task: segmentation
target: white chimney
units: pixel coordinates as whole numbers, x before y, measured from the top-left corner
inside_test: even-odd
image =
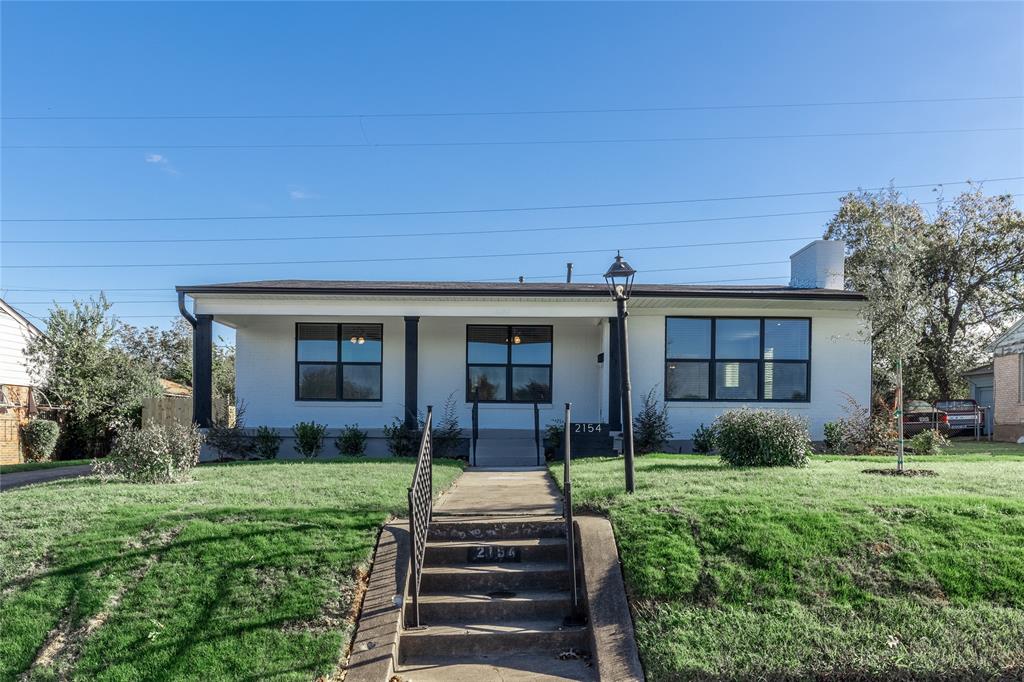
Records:
[[[845,278],[844,274],[845,246],[843,241],[833,240],[815,240],[790,256],[791,264],[791,275],[790,286],[796,288],[844,289]]]

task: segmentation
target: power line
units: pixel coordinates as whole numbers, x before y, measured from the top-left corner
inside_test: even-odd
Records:
[[[514,140],[508,141],[486,140],[435,142],[285,143],[245,144],[161,144],[85,145],[1,145],[1,150],[242,150],[329,149],[422,148],[495,147],[560,145],[567,146],[598,144],[675,143],[835,138],[917,135],[1016,132],[1023,131],[1024,127],[996,127],[922,130],[838,132],[758,135],[629,138],[530,140]]]
[[[68,222],[167,222],[284,220],[416,216],[466,214],[521,212],[555,210],[632,207],[765,199],[843,194],[861,191],[876,191],[889,189],[889,185],[876,187],[749,195],[624,202],[492,208],[342,213],[261,215],[131,217],[10,218],[0,216],[0,222],[39,223]],[[932,188],[950,185],[976,184],[1024,180],[1024,175],[985,179],[926,183],[892,186],[893,189],[909,189]]]
[[[651,107],[554,109],[546,110],[516,110],[437,112],[387,112],[300,114],[166,114],[144,115],[36,115],[2,116],[1,120],[252,120],[275,119],[347,119],[370,118],[422,118],[588,114],[681,112],[688,111],[763,109],[907,104],[932,103],[949,103],[983,101],[1007,101],[1024,99],[1021,95],[1002,96],[861,100],[816,102],[692,105]]]

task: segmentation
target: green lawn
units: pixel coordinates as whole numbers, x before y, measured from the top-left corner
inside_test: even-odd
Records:
[[[637,459],[635,495],[624,495],[622,459],[583,459],[573,462],[575,506],[608,515],[614,526],[634,613],[638,642],[647,674],[651,680],[846,679],[1024,679],[1024,446],[958,444],[953,455],[911,460],[909,466],[935,469],[937,478],[900,479],[862,474],[861,470],[893,459],[816,456],[805,469],[728,469],[713,456],[653,455]],[[552,470],[561,479],[560,462]]]
[[[326,462],[283,462],[204,466],[195,471],[194,482],[160,486],[99,483],[97,479],[78,479],[4,492],[0,501],[0,680],[12,680],[27,670],[26,679],[175,680],[309,680],[331,673],[343,656],[351,633],[350,611],[360,569],[366,568],[379,527],[391,515],[406,515],[406,490],[414,468],[411,460],[342,460]],[[462,469],[458,463],[438,461],[434,469],[437,488],[446,487]]]
[[[90,463],[91,459],[75,459],[71,460],[67,460],[40,462],[27,462],[18,464],[0,465],[0,474],[5,474],[28,471],[83,465]]]

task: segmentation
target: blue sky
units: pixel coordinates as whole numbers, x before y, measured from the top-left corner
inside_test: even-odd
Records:
[[[611,109],[1014,96],[1024,95],[1024,3],[570,4],[4,3],[2,7],[2,145],[130,145],[131,149],[2,149],[2,288],[4,297],[27,312],[43,315],[49,301],[89,295],[55,289],[109,289],[117,313],[135,324],[167,324],[175,314],[173,285],[272,278],[375,279],[460,279],[559,276],[570,259],[580,274],[603,272],[618,247],[639,271],[638,281],[684,282],[747,278],[778,284],[801,241],[695,248],[638,249],[691,243],[819,236],[838,195],[582,209],[310,219],[177,222],[12,223],[13,218],[163,217],[367,213],[638,202],[804,192],[1024,175],[1024,137],[1020,131],[939,134],[584,144],[445,146],[386,146],[396,143],[677,138],[1021,127],[1024,123],[1024,100],[569,114],[420,117],[379,117],[372,114]],[[599,225],[816,211],[806,215],[560,231],[363,239],[250,242],[17,244],[15,240],[94,240],[325,236]],[[13,116],[341,114],[368,114],[361,118],[114,120],[13,120]],[[382,146],[269,149],[178,149],[175,145],[346,144]],[[358,259],[363,262],[229,266],[205,263]],[[1024,193],[1024,180],[988,183],[988,191]],[[572,253],[485,258],[480,255],[550,251]],[[907,194],[929,202],[936,194],[924,187]],[[126,264],[178,264],[174,267],[120,267]],[[476,258],[430,260],[453,254]]]

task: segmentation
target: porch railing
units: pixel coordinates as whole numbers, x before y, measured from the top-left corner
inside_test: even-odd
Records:
[[[536,453],[536,465],[541,467],[543,462],[541,441],[540,420],[540,411],[538,402],[534,402],[533,406],[534,426],[534,434]]]
[[[571,594],[572,599],[571,608],[571,617],[575,618],[579,616],[579,605],[577,565],[574,521],[573,516],[571,470],[571,403],[567,402],[565,406],[563,445],[564,449],[563,466],[563,514],[566,526],[565,531],[567,546],[567,554],[570,566]]]
[[[420,585],[428,533],[432,515],[433,488],[432,481],[432,406],[428,406],[411,486],[408,489],[410,552],[409,594],[411,601],[411,608],[406,618],[412,627],[420,627],[419,600]]]
[[[477,443],[479,435],[479,389],[475,388],[473,393],[472,418],[472,431],[471,454],[471,466],[476,466],[477,462]]]

